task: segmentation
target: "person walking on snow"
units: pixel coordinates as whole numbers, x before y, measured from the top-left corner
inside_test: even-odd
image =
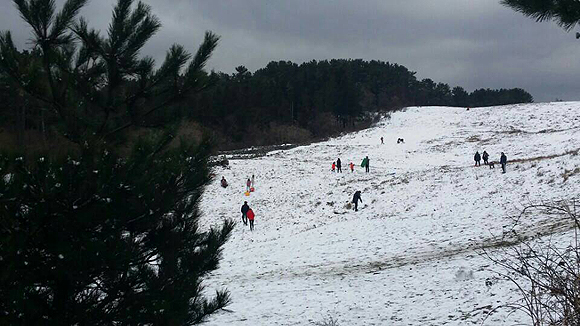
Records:
[[[381,144],[384,144],[384,141],[382,136],[380,139],[381,140]]]
[[[221,182],[221,186],[224,188],[227,188],[228,184],[225,178],[225,177],[222,176]]]
[[[341,165],[341,161],[340,158],[338,158],[336,163],[337,171],[337,172],[342,173]]]
[[[247,218],[249,221],[250,230],[253,231],[254,227],[254,221],[255,215],[252,209],[250,208],[247,213]]]
[[[475,166],[480,166],[481,156],[477,150],[474,156],[475,164]]]
[[[332,172],[335,172],[336,167],[336,163],[334,162],[333,161],[331,168]]]
[[[506,158],[506,156],[503,151],[502,153],[501,151],[500,162],[502,169],[502,173],[506,173],[507,156]]]
[[[252,183],[251,182],[250,178],[248,178],[246,183],[247,187],[247,192],[250,192]]]
[[[255,178],[254,175],[252,175],[251,180],[251,187],[254,187],[255,185],[254,180],[255,182]]]
[[[250,209],[247,203],[247,201],[245,201],[241,208],[242,217],[242,221],[245,225],[249,224],[247,223],[248,219],[247,214]]]
[[[367,155],[363,160],[363,165],[365,168],[365,172],[369,173],[369,161],[370,161]]]
[[[353,171],[354,173],[354,165],[351,161],[349,165],[352,173]]]
[[[354,203],[355,207],[355,211],[358,211],[358,202],[359,200],[362,204],[361,191],[356,191],[354,194],[352,201]]]
[[[482,156],[484,161],[484,165],[488,165],[489,154],[484,150],[484,151]]]

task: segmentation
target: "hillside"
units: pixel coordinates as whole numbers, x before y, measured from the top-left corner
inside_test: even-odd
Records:
[[[213,317],[207,325],[308,325],[332,315],[342,325],[458,325],[481,323],[486,311],[517,298],[511,284],[496,278],[495,267],[474,249],[483,246],[492,248],[498,244],[505,229],[512,225],[509,216],[517,214],[522,205],[543,200],[570,198],[578,193],[580,133],[579,102],[516,105],[470,109],[443,107],[414,107],[395,113],[372,128],[324,142],[283,151],[274,151],[261,158],[231,160],[229,168],[216,170],[216,179],[204,195],[202,206],[205,224],[217,223],[224,218],[232,218],[239,222],[226,248],[221,267],[208,281],[208,290],[225,287],[231,291],[233,301],[228,310]],[[522,220],[518,233],[530,235],[540,232],[558,235],[567,227],[559,219],[536,216]],[[508,156],[507,174],[502,174],[498,163],[492,171],[487,166],[472,167],[475,150],[490,152],[490,159],[497,162],[502,151]],[[527,320],[523,314],[500,309],[487,319],[488,326]],[[253,233],[242,224],[239,211],[245,199],[256,213],[256,229]],[[344,207],[356,190],[362,191],[363,208],[355,212]],[[245,180],[253,174],[256,178],[256,192],[244,197]],[[331,173],[330,164],[341,157],[345,173]],[[366,154],[370,159],[370,173],[366,174],[359,164]],[[224,190],[218,185],[223,174],[231,186]],[[346,165],[351,161],[356,164],[354,174],[347,170]],[[405,144],[396,144],[398,137],[404,138]],[[386,144],[379,144],[382,135]]]

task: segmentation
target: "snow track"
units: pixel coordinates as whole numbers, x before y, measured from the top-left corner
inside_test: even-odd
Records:
[[[310,325],[331,314],[342,325],[468,325],[481,323],[487,312],[517,297],[510,284],[495,278],[492,264],[477,253],[476,248],[505,246],[537,234],[565,234],[571,226],[564,220],[539,216],[525,216],[515,234],[511,230],[512,218],[523,205],[543,200],[570,198],[579,193],[580,102],[565,102],[470,109],[434,107],[408,108],[373,128],[315,144],[272,152],[260,158],[230,160],[230,168],[214,170],[219,178],[206,190],[202,203],[204,225],[218,224],[224,217],[241,221],[240,207],[246,199],[256,214],[256,230],[252,233],[239,222],[225,249],[221,267],[207,280],[208,289],[227,287],[231,292],[233,301],[226,311],[211,317],[207,325]],[[491,161],[498,161],[501,150],[508,156],[508,173],[502,174],[500,165],[472,167],[475,150],[489,152]],[[486,325],[500,325],[528,321],[523,314],[500,309],[486,320]],[[357,213],[345,207],[356,190],[361,190],[364,203]],[[249,197],[243,195],[246,178],[256,175],[256,192]],[[343,163],[343,173],[332,173],[329,165],[339,157]],[[371,172],[365,173],[359,162],[368,154]],[[223,174],[231,186],[225,190],[218,185]],[[356,165],[354,174],[347,167],[351,161]],[[396,144],[397,138],[405,138],[405,144]],[[486,286],[486,280],[493,280],[493,286]],[[379,144],[382,135],[386,144]]]

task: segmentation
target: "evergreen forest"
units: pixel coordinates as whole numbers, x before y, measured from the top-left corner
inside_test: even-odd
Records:
[[[153,128],[183,118],[187,121],[176,127],[180,136],[198,139],[204,134],[211,134],[218,149],[225,150],[254,146],[305,142],[323,138],[345,131],[351,131],[367,127],[372,123],[371,112],[390,112],[409,106],[441,106],[478,107],[533,102],[533,96],[521,88],[503,89],[477,89],[470,93],[460,86],[454,87],[428,79],[417,80],[416,73],[401,65],[377,60],[367,61],[359,59],[334,59],[319,61],[314,60],[300,64],[287,61],[271,62],[253,73],[243,66],[238,66],[232,74],[212,71],[203,76],[208,80],[208,85],[184,102],[150,115],[145,126]],[[6,143],[19,147],[52,137],[59,128],[59,116],[47,109],[44,103],[13,86],[5,75],[0,75],[0,129],[0,136]],[[33,71],[42,67],[38,51],[18,52],[18,70],[24,72]]]

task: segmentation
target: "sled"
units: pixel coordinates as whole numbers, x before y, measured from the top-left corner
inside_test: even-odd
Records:
[[[254,192],[255,191],[254,187],[251,187],[250,190],[250,192]]]
[[[245,196],[250,196],[250,192],[248,191],[246,191],[245,194]]]

